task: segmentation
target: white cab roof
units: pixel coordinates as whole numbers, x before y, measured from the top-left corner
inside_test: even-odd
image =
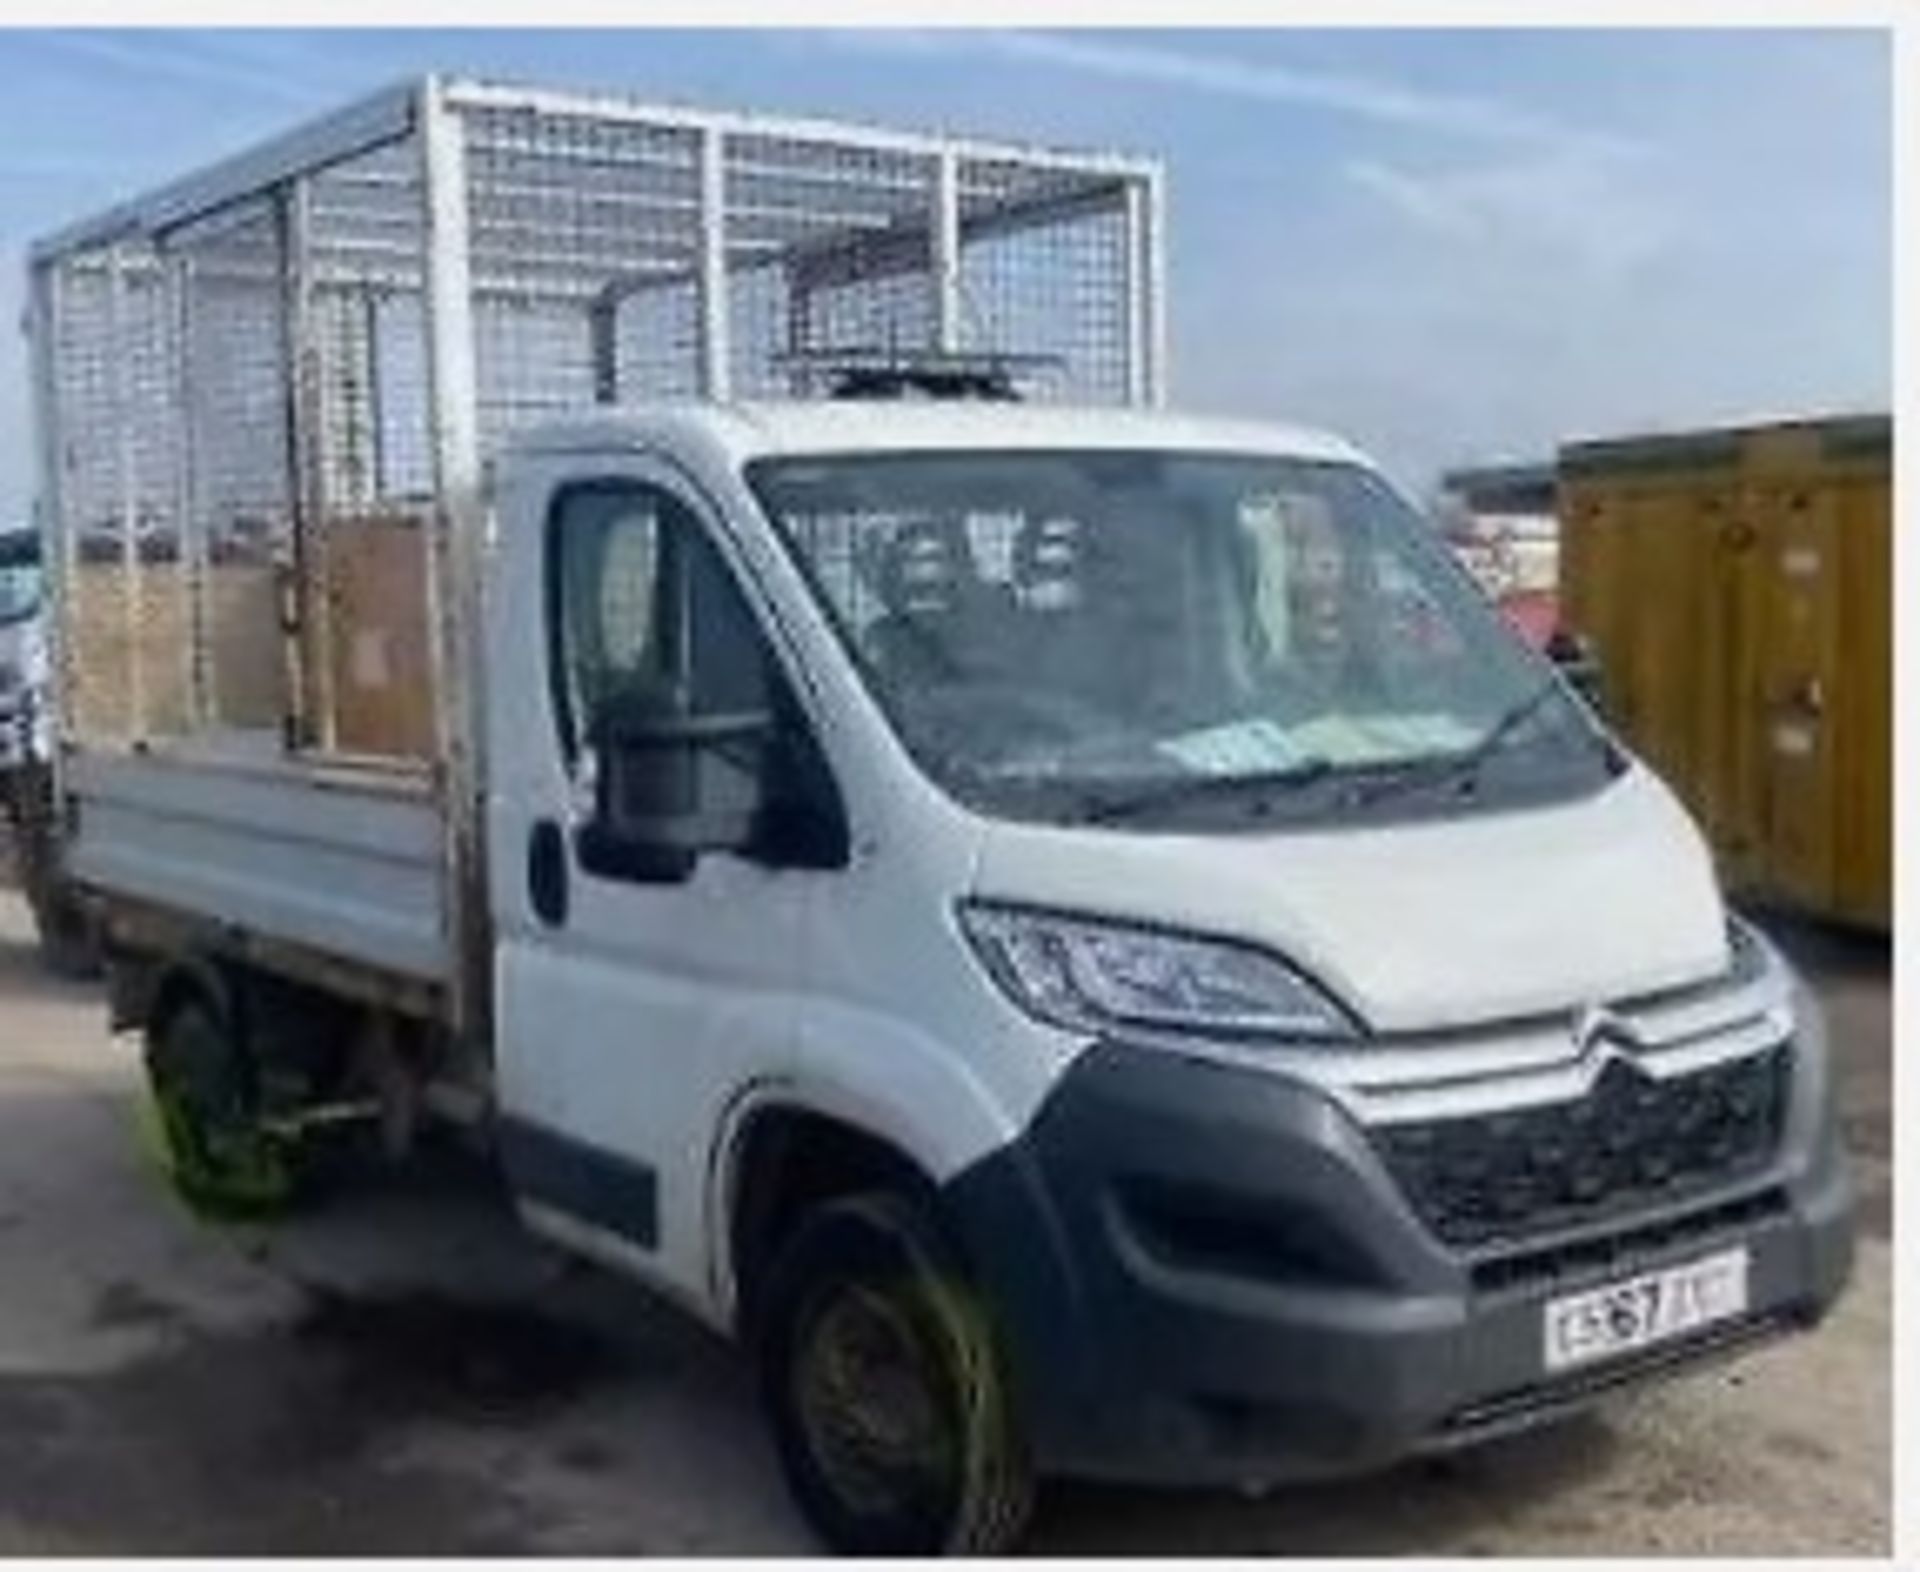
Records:
[[[1249,453],[1302,459],[1369,463],[1362,453],[1338,437],[1308,428],[1119,408],[1086,408],[978,401],[821,401],[751,404],[682,404],[593,411],[528,429],[513,440],[517,448],[538,453],[688,443],[718,449],[738,464],[760,457],[851,452],[998,449],[1149,449]]]

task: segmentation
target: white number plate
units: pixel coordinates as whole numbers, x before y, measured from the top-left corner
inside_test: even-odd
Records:
[[[1676,1267],[1643,1275],[1548,1302],[1544,1317],[1544,1353],[1547,1372],[1559,1371],[1651,1346],[1742,1314],[1747,1309],[1749,1253],[1738,1247]]]

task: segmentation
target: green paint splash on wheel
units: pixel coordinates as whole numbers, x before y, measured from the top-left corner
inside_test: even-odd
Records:
[[[150,1095],[141,1105],[142,1142],[174,1188],[197,1212],[222,1219],[255,1219],[284,1212],[294,1200],[296,1167],[288,1139],[254,1125],[211,1130],[193,1116],[185,1099],[171,1089],[150,1083]]]

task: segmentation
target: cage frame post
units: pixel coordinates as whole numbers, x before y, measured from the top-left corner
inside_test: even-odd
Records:
[[[118,525],[123,631],[127,649],[124,741],[132,747],[146,741],[145,678],[141,630],[144,602],[138,523],[131,379],[132,357],[127,337],[128,309],[125,269],[125,240],[114,242],[108,250],[107,336],[110,346],[109,401],[114,427],[114,512]]]
[[[700,319],[698,384],[703,397],[718,402],[731,397],[731,332],[727,270],[726,135],[720,128],[710,125],[699,128],[699,249],[697,263],[697,307]]]
[[[61,283],[58,262],[41,260],[30,263],[27,304],[30,368],[34,389],[36,467],[38,480],[36,504],[43,570],[51,586],[48,676],[54,714],[47,731],[50,747],[46,763],[55,801],[61,801],[67,744],[72,740],[70,675],[72,600],[76,584],[77,546],[64,509],[56,354],[60,320]]]
[[[1144,372],[1141,389],[1144,406],[1161,409],[1168,401],[1167,245],[1167,206],[1165,169],[1157,164],[1147,167],[1142,182],[1129,182],[1128,189],[1145,199],[1139,221],[1145,232],[1139,238],[1139,277],[1129,290],[1131,303],[1142,319],[1141,331]]]
[[[964,339],[961,291],[961,233],[959,155],[953,148],[944,148],[935,159],[930,264],[934,289],[933,350],[946,356],[961,351]]]
[[[332,753],[336,746],[329,552],[326,487],[327,443],[320,384],[323,362],[319,341],[312,239],[313,202],[310,176],[301,173],[280,187],[281,261],[287,283],[284,322],[286,338],[287,444],[292,533],[291,582],[285,603],[290,613],[287,627],[288,691],[287,738],[292,749]]]
[[[430,445],[435,488],[425,575],[432,691],[439,764],[434,775],[442,806],[446,937],[456,977],[448,1007],[454,1032],[463,1037],[482,1035],[490,1013],[483,840],[480,831],[482,677],[476,641],[486,512],[479,441],[465,116],[450,100],[446,80],[432,75],[420,84],[416,107],[424,214],[424,288]]]
[[[186,632],[182,652],[183,727],[189,736],[205,731],[210,716],[207,647],[208,628],[206,539],[195,492],[192,351],[193,342],[192,259],[183,253],[162,252],[159,257],[165,295],[166,322],[171,337],[173,494],[176,584]]]

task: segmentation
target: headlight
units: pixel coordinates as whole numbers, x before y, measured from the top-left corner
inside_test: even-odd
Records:
[[[963,929],[990,974],[1015,1003],[1039,1019],[1074,1030],[1093,1031],[1122,1027],[1221,1037],[1326,1041],[1352,1039],[1356,1034],[1354,1022],[1320,988],[1268,952],[1233,942],[1176,934],[1016,907],[965,902],[959,910]]]

